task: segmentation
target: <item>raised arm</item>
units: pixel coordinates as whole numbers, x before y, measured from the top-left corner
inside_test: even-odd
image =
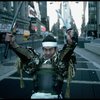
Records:
[[[66,38],[67,36],[66,42],[67,40],[66,45],[65,43],[61,51],[59,52],[61,52],[60,55],[60,59],[63,60],[67,60],[65,61],[69,60],[77,44],[76,43],[74,39],[73,38],[73,33],[72,32],[74,31],[70,31],[66,33]]]
[[[21,60],[23,63],[26,63],[35,55],[31,53],[33,52],[31,52],[26,48],[21,46],[16,43],[15,38],[14,36],[8,33],[6,36],[5,41],[9,41],[10,43],[10,47],[17,55]]]

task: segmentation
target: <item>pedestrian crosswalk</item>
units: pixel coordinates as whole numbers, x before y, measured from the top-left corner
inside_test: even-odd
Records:
[[[71,98],[77,98],[82,97],[80,98],[85,98],[100,97],[98,93],[99,92],[100,94],[100,79],[98,73],[100,73],[100,69],[99,68],[95,66],[95,64],[84,58],[76,53],[77,64],[75,65],[76,69],[76,74],[74,78],[72,80],[70,84],[71,92]],[[20,88],[18,91],[15,86],[18,86],[16,85],[20,84],[20,76],[17,71],[17,69],[15,69],[15,70],[6,74],[1,78],[0,79],[0,83],[2,83],[2,79],[3,80],[7,82],[11,85],[7,85],[10,87],[12,86],[11,83],[13,82],[14,87],[17,91],[17,93],[21,92]],[[33,84],[32,79],[32,77],[28,77],[28,74],[27,76],[24,72],[23,75],[23,79],[26,84],[29,84]],[[67,82],[67,80],[64,80],[64,85],[65,85],[64,89],[65,89]],[[25,90],[28,86],[29,88],[28,89],[30,88],[30,91],[32,86],[32,85],[31,86],[31,87],[29,87],[30,85],[26,85]],[[3,88],[4,86],[6,84],[8,84],[6,83],[5,83],[3,81]],[[1,84],[0,89],[2,89],[2,84]],[[4,97],[6,97],[7,94],[6,93]],[[4,96],[0,96],[1,99]],[[15,95],[17,95],[16,93]]]
[[[80,80],[82,81],[78,80],[72,80],[71,83],[84,84],[96,84],[100,85],[100,81],[86,81]],[[67,83],[67,80],[64,80],[65,83]]]
[[[96,71],[98,71],[99,73],[100,69],[96,68],[91,68],[85,67],[87,68],[82,68],[82,66],[80,67],[78,66],[77,68],[77,64],[82,63],[80,64],[84,63],[88,64],[89,62],[90,64],[92,63],[87,60],[77,60],[76,69],[76,71],[91,71],[92,74],[96,74]],[[75,79],[71,81],[71,83],[75,83],[86,84],[100,84],[100,82],[98,81],[92,81],[88,80],[90,81],[84,80],[78,80],[76,77]],[[8,76],[9,77],[5,77],[5,79],[20,80],[20,77],[16,76],[18,77],[14,76]],[[32,78],[26,77],[24,75],[23,80],[32,81]],[[77,54],[76,55],[78,59],[81,58],[83,58]],[[68,80],[64,80],[65,84],[67,81]],[[18,70],[14,71],[11,73],[16,72],[17,71]],[[10,75],[12,73],[9,74]],[[6,76],[8,75],[4,75]],[[77,74],[77,73],[76,72],[76,74]]]

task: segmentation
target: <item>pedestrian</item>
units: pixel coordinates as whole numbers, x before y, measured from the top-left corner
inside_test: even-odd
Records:
[[[57,41],[52,35],[48,35],[44,38],[42,42],[42,46],[43,54],[39,55],[35,50],[34,48],[29,48],[23,47],[17,44],[15,40],[14,36],[12,36],[8,34],[6,40],[7,41],[11,42],[10,43],[10,47],[17,55],[20,59],[21,65],[21,67],[18,67],[22,70],[20,71],[24,71],[28,74],[33,76],[33,89],[31,99],[38,98],[43,98],[41,99],[48,98],[66,98],[66,95],[69,95],[67,91],[64,95],[62,92],[63,92],[62,89],[64,82],[65,79],[70,80],[67,82],[70,82],[70,81],[73,76],[73,68],[72,63],[69,63],[70,61],[71,56],[76,46],[75,42],[76,41],[72,40],[72,35],[68,34],[67,39],[68,45],[64,48],[63,48],[59,51],[57,47]],[[69,83],[68,84],[67,86],[69,86]],[[8,40],[7,39],[8,37]]]
[[[93,39],[95,39],[95,35],[93,31],[92,34]]]

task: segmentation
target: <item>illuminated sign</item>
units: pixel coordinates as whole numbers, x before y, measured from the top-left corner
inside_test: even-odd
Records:
[[[35,10],[30,6],[28,6],[28,11],[29,17],[35,17],[37,15]]]
[[[31,24],[31,29],[37,31],[38,29],[39,28],[35,25],[37,24]]]
[[[38,29],[37,25],[35,24],[31,24],[31,29],[37,31]],[[44,32],[46,31],[46,27],[41,25],[41,31]]]
[[[41,26],[41,31],[44,32],[46,31],[46,27],[45,26]]]

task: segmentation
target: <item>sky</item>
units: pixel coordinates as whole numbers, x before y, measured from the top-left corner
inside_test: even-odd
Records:
[[[82,22],[83,8],[83,2],[82,1],[77,3],[73,2],[69,2],[71,10],[72,15],[78,30],[80,36],[81,32],[81,26]]]
[[[77,3],[75,2],[69,2],[72,14],[74,20],[79,32],[80,35],[81,33],[80,34],[81,30],[82,19],[83,9],[83,2],[81,1]],[[59,9],[60,7],[58,3],[56,3],[50,4],[50,1],[47,2],[48,5],[47,10],[47,14],[50,18],[50,31],[51,29],[53,24],[57,22],[57,18],[58,18],[56,11],[56,9]]]
[[[51,17],[50,18],[50,31],[51,29],[53,25],[53,24],[57,22],[58,16],[56,12],[56,10],[60,8],[59,3],[57,3],[53,2],[52,5],[50,1],[47,1],[47,6],[48,4],[47,9],[47,16]]]

